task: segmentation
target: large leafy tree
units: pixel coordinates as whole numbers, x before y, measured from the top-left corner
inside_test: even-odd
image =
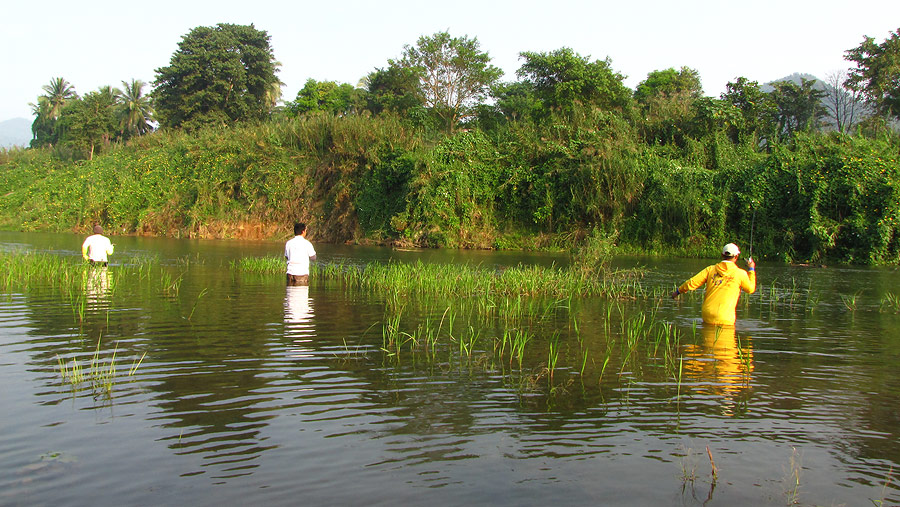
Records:
[[[775,106],[776,121],[778,126],[778,133],[784,138],[790,137],[794,132],[818,130],[822,119],[826,113],[822,100],[826,93],[820,89],[816,88],[816,80],[801,79],[800,84],[789,81],[782,81],[771,83],[774,89],[771,93],[771,99]]]
[[[116,98],[118,94],[117,90],[107,86],[101,88],[97,91],[87,93],[82,99],[70,102],[62,111],[56,126],[56,135],[58,142],[90,159],[99,147],[109,145],[115,138],[118,131],[118,122],[116,116]]]
[[[686,133],[698,126],[694,121],[696,115],[695,102],[702,94],[702,87],[698,71],[683,66],[681,70],[669,69],[652,71],[637,87],[633,96],[644,112],[642,121],[644,137],[650,142],[666,144],[673,143],[683,144]],[[707,107],[708,112],[713,110]]]
[[[487,52],[481,51],[477,38],[459,37],[451,37],[448,32],[438,32],[431,36],[421,36],[415,46],[405,45],[402,57],[399,61],[389,61],[390,64],[411,70],[418,79],[422,98],[426,106],[440,119],[446,130],[452,132],[462,119],[471,115],[474,106],[483,100],[488,90],[503,74],[502,70],[490,64],[490,58]]]
[[[416,71],[393,63],[386,68],[377,69],[368,75],[364,80],[368,93],[367,108],[375,114],[379,114],[385,111],[390,111],[407,117],[410,111],[424,107],[424,98],[419,87],[419,78]]]
[[[299,91],[295,100],[286,104],[287,108],[292,114],[297,115],[313,112],[321,111],[337,115],[355,114],[363,108],[366,102],[365,95],[365,90],[355,88],[349,84],[339,84],[333,81],[317,81],[313,79],[309,79],[303,88]]]
[[[545,113],[555,109],[570,113],[578,103],[607,110],[624,109],[630,101],[631,91],[623,83],[625,76],[612,70],[610,59],[590,61],[589,57],[583,57],[569,48],[562,48],[548,53],[538,52],[523,52],[519,54],[525,61],[516,74],[532,87]]]
[[[777,127],[773,121],[776,116],[774,103],[769,94],[762,90],[758,82],[750,80],[744,77],[739,77],[733,82],[727,83],[725,92],[721,94],[720,98],[740,112],[741,120],[735,124],[732,134],[735,142],[749,142],[755,139],[758,142],[765,142],[772,139]]]
[[[149,97],[142,92],[147,84],[140,80],[133,79],[129,82],[122,81],[123,89],[117,94],[119,126],[123,137],[139,136],[152,131],[153,112]]]
[[[491,94],[495,102],[495,106],[503,116],[513,121],[517,121],[523,119],[531,117],[540,106],[536,97],[532,86],[524,82],[514,82],[512,83],[500,83],[492,88]]]
[[[226,125],[245,120],[260,120],[266,118],[274,106],[273,91],[278,89],[279,81],[276,76],[278,66],[269,43],[269,34],[252,26],[219,23],[214,27],[196,27],[183,37],[168,66],[157,69],[153,95],[156,113],[161,126],[193,129],[208,125]]]
[[[702,93],[702,86],[698,71],[687,67],[682,67],[679,71],[672,68],[650,72],[647,78],[638,85],[635,91],[634,96],[638,103],[647,104],[652,98],[680,96],[679,97],[695,99],[700,97]]]
[[[866,36],[860,45],[845,52],[845,59],[855,63],[857,68],[850,68],[847,84],[848,89],[859,91],[865,96],[866,102],[880,114],[887,118],[900,119],[900,29],[891,33],[888,38],[879,44],[871,37]]]

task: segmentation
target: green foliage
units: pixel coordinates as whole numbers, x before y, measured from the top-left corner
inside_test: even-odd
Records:
[[[569,111],[551,112],[542,122],[502,120],[488,132],[475,128],[437,139],[392,113],[340,116],[316,114],[230,128],[210,128],[189,132],[165,131],[134,138],[126,145],[113,144],[90,160],[63,160],[54,149],[6,151],[0,159],[0,227],[27,230],[83,230],[96,221],[115,231],[175,236],[283,238],[293,221],[312,223],[316,242],[391,242],[412,246],[480,248],[576,248],[585,277],[600,272],[611,249],[713,255],[725,241],[746,245],[754,229],[754,256],[796,262],[900,263],[898,138],[882,135],[878,139],[800,132],[787,144],[773,143],[761,152],[754,140],[734,143],[732,128],[741,123],[740,110],[724,100],[696,99],[694,121],[686,126],[683,143],[646,144],[639,126],[618,114],[594,106],[576,105]]]
[[[314,112],[323,112],[336,115],[355,114],[363,109],[366,102],[365,91],[355,88],[347,83],[339,84],[333,81],[325,81],[319,82],[313,79],[309,79],[303,88],[299,91],[295,100],[286,104],[286,108],[294,115],[299,115]]]
[[[55,126],[57,142],[81,153],[87,158],[92,158],[96,148],[100,146],[108,146],[115,137],[117,132],[116,108],[116,93],[108,87],[95,92],[90,92],[81,99],[72,101],[63,108],[60,117]]]
[[[389,63],[412,71],[419,81],[421,95],[427,108],[440,119],[446,131],[452,133],[461,119],[470,115],[471,108],[483,99],[489,89],[503,74],[502,70],[490,64],[490,58],[487,52],[481,51],[477,38],[459,37],[451,37],[447,31],[420,37],[415,46],[405,45],[402,58],[398,61]]]
[[[717,245],[726,237],[725,217],[730,196],[727,179],[727,174],[693,167],[684,167],[675,162],[651,156],[645,161],[648,173],[641,196],[636,205],[631,219],[626,222],[622,234],[623,239],[640,246],[646,251],[662,249],[667,247],[690,251],[700,250],[710,244]]]
[[[775,120],[777,125],[776,129],[782,140],[789,139],[795,132],[805,132],[817,130],[826,112],[822,102],[825,92],[815,88],[816,81],[802,78],[799,85],[789,81],[773,82],[774,89],[771,95],[771,100],[775,107]]]
[[[432,150],[426,163],[409,182],[408,206],[406,212],[392,222],[397,230],[407,239],[430,246],[469,247],[483,247],[490,244],[491,232],[495,230],[494,203],[497,196],[495,190],[500,182],[500,171],[497,162],[498,154],[493,146],[484,135],[477,131],[459,133],[444,140]]]
[[[379,157],[379,162],[374,164],[359,179],[357,196],[355,200],[357,217],[364,235],[378,239],[396,236],[396,233],[407,232],[403,213],[406,209],[410,178],[417,173],[419,161],[416,153],[398,150]]]
[[[542,111],[545,116],[552,110],[559,110],[565,113],[574,112],[576,104],[598,107],[604,110],[622,110],[630,103],[631,91],[623,85],[624,76],[611,70],[611,62],[608,58],[591,62],[588,57],[583,57],[569,48],[562,48],[548,53],[528,52],[519,53],[525,61],[516,74],[533,88],[537,97],[542,103]]]
[[[667,96],[685,96],[691,98],[699,98],[702,93],[702,87],[698,71],[687,67],[683,67],[678,71],[672,68],[650,72],[647,78],[638,85],[634,93],[634,97],[638,103],[647,108],[652,99]]]
[[[49,84],[42,87],[44,94],[39,96],[36,104],[31,104],[33,113],[36,117],[32,124],[33,139],[30,146],[37,147],[55,144],[57,140],[56,123],[65,105],[73,100],[77,100],[78,96],[73,86],[62,77],[52,78]]]
[[[402,67],[393,62],[385,69],[378,69],[367,76],[366,80],[368,95],[368,102],[367,107],[372,113],[377,114],[388,111],[408,118],[410,112],[417,110],[424,110],[424,98],[419,88],[419,77],[414,69]]]
[[[794,146],[781,146],[762,164],[749,168],[740,179],[744,186],[737,188],[742,202],[737,205],[749,210],[752,205],[756,211],[757,243],[759,251],[788,261],[819,262],[832,259],[844,262],[869,264],[900,263],[900,166],[897,162],[898,143],[837,135],[825,139],[811,136],[800,136]]]
[[[120,130],[124,138],[143,135],[152,131],[153,109],[148,96],[144,94],[143,90],[146,85],[143,81],[133,79],[129,82],[122,81],[123,88],[117,95],[118,108],[117,113]]]
[[[269,41],[269,35],[251,25],[247,26],[220,23],[214,27],[196,27],[183,37],[168,66],[156,70],[153,95],[158,119],[163,127],[181,128],[193,130],[206,125],[217,126],[230,125],[240,121],[265,119],[274,106],[280,93],[272,93],[280,85],[276,76],[277,66]]]
[[[768,94],[764,92],[756,81],[752,81],[740,76],[735,82],[729,82],[721,98],[724,102],[729,104],[740,113],[740,121],[734,122],[729,129],[729,134],[736,143],[752,142],[775,142],[776,127],[774,123],[775,113],[775,105],[771,100]]]
[[[855,48],[846,51],[845,58],[856,64],[856,68],[851,68],[847,87],[853,90],[862,92],[869,104],[884,117],[900,119],[900,29],[891,32],[889,37],[879,44],[871,37],[865,37],[862,43]]]

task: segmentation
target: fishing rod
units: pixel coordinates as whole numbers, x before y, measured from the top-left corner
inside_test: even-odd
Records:
[[[754,206],[751,221],[751,232],[750,239],[749,254],[748,259],[752,262],[753,240],[753,236],[755,221],[755,215],[756,209]]]

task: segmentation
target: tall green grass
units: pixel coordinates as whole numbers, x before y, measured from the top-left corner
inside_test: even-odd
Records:
[[[521,297],[548,297],[569,300],[573,297],[593,296],[614,297],[632,297],[643,290],[640,284],[641,270],[631,270],[601,275],[576,269],[566,269],[557,267],[523,266],[504,268],[490,268],[477,265],[425,263],[419,261],[412,263],[367,263],[362,265],[339,262],[324,262],[311,265],[310,272],[311,279],[336,281],[355,289],[409,295],[429,295],[437,297],[470,297],[497,296],[510,298]],[[232,268],[243,272],[269,274],[284,273],[284,260],[277,257],[245,258],[232,262]],[[511,304],[508,299],[501,304]]]

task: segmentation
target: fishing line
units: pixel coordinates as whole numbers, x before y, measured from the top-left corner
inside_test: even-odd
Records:
[[[750,239],[749,254],[748,258],[752,261],[753,240],[753,236],[755,221],[755,211],[756,211],[755,207],[754,207],[752,215],[751,224],[751,234]]]

